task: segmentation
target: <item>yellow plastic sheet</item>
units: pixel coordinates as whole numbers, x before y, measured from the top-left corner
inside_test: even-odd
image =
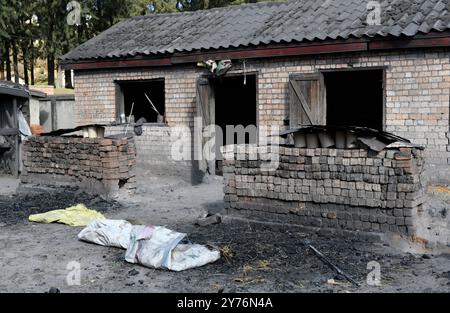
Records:
[[[94,210],[87,209],[84,204],[80,204],[64,209],[59,210],[55,210],[40,214],[34,214],[29,216],[29,221],[33,222],[44,223],[51,223],[56,222],[66,224],[72,226],[85,226],[95,220],[104,219],[106,218],[100,213]]]

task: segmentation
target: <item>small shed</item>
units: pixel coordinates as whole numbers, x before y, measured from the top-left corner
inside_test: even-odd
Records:
[[[20,129],[19,125],[20,113],[21,111],[26,121],[29,114],[29,93],[25,87],[8,81],[0,81],[0,175],[12,175],[18,177],[20,170]]]

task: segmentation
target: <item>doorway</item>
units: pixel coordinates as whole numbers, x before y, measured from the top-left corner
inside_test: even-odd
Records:
[[[220,152],[220,147],[225,144],[257,144],[257,133],[256,129],[257,123],[257,77],[255,73],[250,75],[233,75],[216,78],[212,80],[212,84],[214,91],[215,113],[214,112],[215,123],[222,131],[224,141],[220,142],[220,136],[216,137],[216,174],[221,175],[222,171],[222,156]]]

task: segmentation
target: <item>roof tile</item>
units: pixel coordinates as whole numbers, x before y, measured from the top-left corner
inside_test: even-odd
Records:
[[[368,13],[367,0],[292,0],[281,2],[268,2],[191,12],[164,14],[154,14],[127,19],[117,24],[63,56],[61,60],[70,61],[93,59],[119,58],[140,55],[164,54],[168,53],[237,47],[284,42],[296,42],[356,37],[357,38],[381,36],[414,36],[418,33],[427,33],[431,31],[445,31],[450,29],[449,0],[381,0],[382,18],[382,25],[367,25]]]

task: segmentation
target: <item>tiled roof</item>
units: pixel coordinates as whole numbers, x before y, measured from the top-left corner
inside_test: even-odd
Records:
[[[201,50],[222,49],[277,43],[285,43],[371,37],[412,37],[418,34],[426,34],[433,31],[441,32],[450,29],[449,0],[381,0],[381,25],[368,25],[367,16],[371,12],[367,7],[369,0],[297,0],[296,1],[268,2],[236,6],[201,11],[166,14],[152,14],[124,20],[63,56],[61,60],[72,61],[86,59],[124,58],[142,55],[169,54],[176,52],[188,52]]]

